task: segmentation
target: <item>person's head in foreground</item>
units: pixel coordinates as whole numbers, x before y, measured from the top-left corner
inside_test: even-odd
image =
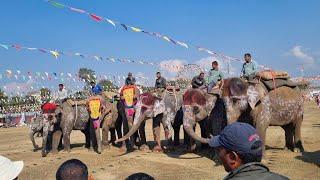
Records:
[[[88,180],[89,176],[88,173],[88,169],[86,165],[81,161],[77,159],[71,159],[66,161],[62,164],[61,164],[56,173],[56,179],[59,180]]]
[[[200,72],[199,77],[199,78],[204,79],[205,74],[203,73],[205,72]]]
[[[262,141],[257,133],[256,129],[247,123],[236,122],[226,126],[222,131],[220,135],[214,137],[209,141],[209,145],[217,149],[219,158],[221,161],[226,171],[231,173],[224,179],[229,179],[242,177],[243,179],[255,177],[258,179],[260,178],[265,179],[287,179],[286,177],[270,172],[267,167],[260,163],[262,159]]]
[[[3,180],[9,180],[18,179],[18,177],[22,170],[24,165],[23,161],[12,161],[9,159],[5,157],[0,155],[0,179]]]
[[[154,180],[154,177],[151,176],[145,173],[139,172],[140,173],[135,173],[127,177],[126,180]]]
[[[244,56],[244,58],[247,63],[251,62],[251,54],[250,53],[246,53]]]

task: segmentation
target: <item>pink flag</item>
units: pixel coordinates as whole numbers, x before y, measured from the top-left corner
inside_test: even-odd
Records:
[[[84,10],[71,7],[70,6],[70,10],[80,13],[85,13],[87,11],[84,11]]]
[[[91,13],[90,16],[92,19],[98,22],[100,22],[102,19],[102,17],[96,15]]]

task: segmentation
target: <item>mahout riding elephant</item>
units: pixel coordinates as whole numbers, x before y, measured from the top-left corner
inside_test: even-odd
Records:
[[[281,126],[285,131],[286,148],[295,151],[304,151],[301,140],[301,126],[303,119],[303,99],[300,91],[287,86],[278,87],[272,90],[267,90],[262,83],[255,84],[249,83],[239,78],[230,78],[224,80],[224,85],[222,89],[222,98],[225,106],[227,122],[229,124],[237,121],[244,121],[251,124],[256,127],[258,133],[261,138],[264,146],[265,144],[266,131],[269,126]],[[207,139],[196,137],[202,142],[206,142]],[[247,118],[243,118],[244,115]]]
[[[178,95],[170,95],[166,91],[162,99],[150,93],[144,93],[139,96],[135,108],[135,114],[134,119],[133,126],[130,130],[124,137],[117,140],[118,143],[125,140],[135,133],[141,124],[141,123],[145,123],[145,120],[151,118],[153,119],[153,129],[154,139],[156,142],[156,146],[152,149],[155,151],[161,151],[162,149],[160,141],[160,121],[164,125],[166,139],[170,139],[171,135],[170,131],[172,128],[172,123],[173,125],[177,113],[181,107],[182,101],[182,97]],[[174,125],[175,129],[177,129],[175,132],[179,133],[180,126]],[[177,134],[175,137],[179,137]],[[176,140],[177,143],[180,140]],[[181,113],[180,116],[181,118]],[[178,124],[180,123],[175,123]]]
[[[183,96],[183,105],[182,107],[184,115],[183,120],[183,124],[184,128],[188,135],[192,137],[192,139],[200,141],[205,146],[210,135],[218,134],[219,132],[217,132],[213,125],[214,124],[223,122],[223,117],[221,117],[222,114],[218,112],[218,110],[223,111],[220,104],[222,103],[219,98],[219,94],[207,93],[206,91],[199,89],[188,89]],[[201,131],[201,138],[195,132],[195,124],[199,123]],[[191,146],[191,151],[194,151],[197,145],[192,141]],[[217,102],[219,105],[216,109],[214,108]]]

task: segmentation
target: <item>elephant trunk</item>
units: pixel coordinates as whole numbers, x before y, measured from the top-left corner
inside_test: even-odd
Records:
[[[144,120],[144,118],[143,117],[139,117],[136,122],[135,120],[133,124],[133,125],[130,129],[128,133],[121,138],[115,141],[115,143],[121,142],[126,140],[134,134],[139,128],[141,124]]]
[[[207,144],[209,141],[209,139],[207,139],[200,137],[196,134],[191,126],[184,126],[184,128],[188,135],[193,138],[193,139],[202,143],[203,143]]]

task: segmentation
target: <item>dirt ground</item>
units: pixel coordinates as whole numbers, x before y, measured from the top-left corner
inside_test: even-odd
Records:
[[[71,153],[67,153],[60,151],[57,155],[50,154],[46,157],[42,159],[40,151],[36,152],[32,152],[32,145],[27,134],[28,130],[27,126],[18,128],[0,129],[0,154],[5,156],[13,160],[23,160],[25,165],[19,179],[54,179],[56,170],[60,164],[69,159],[76,158],[86,163],[89,169],[89,173],[96,179],[123,179],[129,175],[136,172],[144,172],[153,176],[157,179],[221,179],[227,174],[222,166],[217,164],[209,158],[211,153],[203,151],[197,154],[191,153],[185,153],[180,146],[175,152],[167,153],[158,153],[137,151],[126,154],[121,153],[118,148],[114,147],[104,150],[101,155],[91,152],[83,147],[84,137],[81,132],[77,131],[72,133],[71,142],[73,144]],[[303,154],[291,152],[284,150],[284,131],[278,127],[269,127],[267,133],[267,147],[265,164],[273,171],[287,176],[293,179],[320,179],[320,109],[317,109],[314,103],[310,102],[305,104],[305,113],[302,131],[303,144],[305,149]],[[146,127],[147,139],[151,144],[153,140],[151,128],[151,120],[149,120]],[[40,137],[36,140],[40,145]]]

